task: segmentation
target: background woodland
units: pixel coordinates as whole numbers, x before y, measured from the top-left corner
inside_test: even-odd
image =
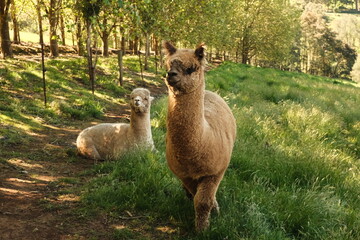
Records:
[[[301,0],[215,0],[209,1],[187,0],[170,1],[156,0],[92,0],[88,1],[70,0],[0,0],[1,49],[3,57],[10,57],[19,54],[18,45],[30,40],[34,42],[45,41],[45,50],[53,57],[58,57],[63,45],[71,46],[78,55],[83,56],[98,49],[104,57],[121,48],[123,53],[136,54],[140,51],[145,55],[143,68],[148,69],[148,59],[150,55],[160,56],[161,41],[167,39],[183,47],[191,47],[204,41],[208,47],[208,60],[229,60],[264,67],[269,67],[331,77],[346,78],[359,81],[359,62],[355,63],[357,54],[360,50],[360,24],[358,0],[319,0],[315,1]],[[90,68],[96,64],[89,63]]]

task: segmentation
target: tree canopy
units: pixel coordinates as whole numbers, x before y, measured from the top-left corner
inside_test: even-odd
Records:
[[[145,68],[147,68],[147,59],[153,51],[158,55],[161,40],[169,40],[183,47],[191,47],[202,42],[206,43],[210,58],[228,59],[248,64],[292,70],[335,77],[350,77],[351,68],[356,58],[356,50],[360,49],[359,35],[359,17],[355,15],[344,15],[335,18],[327,14],[331,11],[358,11],[358,1],[343,0],[333,1],[322,0],[318,1],[300,0],[289,1],[283,0],[210,0],[182,0],[174,1],[152,0],[91,0],[87,1],[71,0],[48,0],[39,2],[43,16],[47,16],[49,21],[44,23],[44,30],[49,32],[50,47],[52,56],[58,56],[57,44],[65,44],[65,39],[71,39],[80,56],[84,54],[84,44],[86,32],[86,21],[91,21],[93,30],[92,37],[93,43],[102,42],[102,53],[108,57],[111,47],[132,53],[145,50]],[[2,52],[4,57],[12,56],[8,54],[7,36],[6,21],[14,33],[13,42],[19,42],[20,31],[35,33],[39,30],[33,27],[37,20],[35,8],[37,4],[31,0],[1,0],[0,11],[2,22]],[[10,4],[14,8],[10,13]]]

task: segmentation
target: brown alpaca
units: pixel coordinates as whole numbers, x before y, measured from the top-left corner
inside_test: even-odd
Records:
[[[182,49],[177,49],[168,42],[164,42],[164,48],[167,54],[166,64],[168,72],[166,82],[169,92],[167,121],[166,154],[168,165],[175,175],[181,180],[186,191],[194,200],[195,216],[195,226],[197,231],[201,231],[209,227],[209,217],[212,209],[219,211],[216,195],[218,187],[229,164],[236,135],[236,122],[230,109],[224,100],[215,93],[205,90],[204,71],[205,63],[204,46],[200,45],[196,50]]]

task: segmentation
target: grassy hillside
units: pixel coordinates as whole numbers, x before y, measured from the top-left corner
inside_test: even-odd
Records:
[[[165,139],[166,97],[158,98],[152,106],[152,130],[157,152],[139,152],[127,155],[116,161],[99,164],[82,174],[92,179],[82,190],[81,201],[82,205],[81,214],[90,218],[100,213],[115,221],[123,221],[114,227],[113,239],[336,239],[360,239],[360,108],[360,88],[347,82],[302,74],[226,63],[207,73],[207,89],[218,92],[230,105],[237,121],[237,138],[230,166],[218,191],[218,200],[221,212],[219,216],[212,215],[210,230],[196,236],[194,229],[194,214],[192,202],[187,199],[180,184],[167,167],[165,156]],[[46,124],[69,126],[102,117],[104,113],[124,103],[124,97],[134,86],[154,84],[155,88],[159,84],[159,76],[151,75],[144,84],[133,71],[128,71],[127,85],[123,88],[116,86],[116,61],[112,59],[101,61],[96,96],[91,95],[85,73],[86,67],[80,59],[70,60],[50,60],[48,69],[49,83],[49,108],[42,107],[40,72],[36,63],[13,60],[6,62],[6,68],[0,67],[0,119],[3,126],[0,130],[0,147],[26,142]],[[129,68],[136,72],[136,59],[128,58]],[[79,157],[73,156],[73,161],[80,161]]]
[[[217,91],[227,100],[234,112],[238,126],[238,135],[231,164],[218,193],[218,198],[221,209],[221,216],[213,216],[210,230],[196,236],[193,231],[194,217],[192,203],[186,199],[178,181],[169,171],[166,165],[164,141],[165,127],[166,99],[160,101],[152,108],[152,119],[155,142],[159,152],[155,154],[147,152],[127,156],[114,163],[106,163],[95,167],[94,172],[100,176],[92,181],[83,197],[84,204],[92,209],[100,208],[113,215],[122,215],[126,211],[135,212],[146,219],[142,222],[150,225],[165,226],[173,232],[174,239],[337,239],[358,239],[360,235],[360,202],[358,197],[360,193],[359,169],[360,147],[360,111],[358,107],[360,100],[360,89],[349,84],[329,79],[300,74],[227,63],[207,74],[207,85],[209,89]],[[125,228],[117,232],[119,240],[125,235],[141,239],[138,232]]]

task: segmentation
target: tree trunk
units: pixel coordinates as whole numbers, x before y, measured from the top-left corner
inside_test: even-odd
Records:
[[[72,46],[75,46],[75,37],[74,32],[71,33],[72,41]]]
[[[39,27],[39,38],[41,47],[42,65],[42,69],[43,85],[44,103],[45,108],[47,105],[47,97],[46,82],[45,75],[46,69],[45,69],[44,50],[44,46],[43,35],[42,20],[40,4],[40,0],[38,0],[37,3],[37,11]]]
[[[20,34],[19,25],[17,19],[16,11],[15,2],[14,0],[11,0],[11,16],[13,23],[13,41],[15,44],[19,44],[20,42]]]
[[[234,54],[236,54],[235,58],[235,62],[238,63],[239,61],[239,44],[237,44],[236,49],[236,53]]]
[[[76,22],[76,32],[77,46],[78,54],[79,56],[83,56],[85,55],[85,51],[84,42],[82,31],[83,29],[81,23],[81,19],[78,17],[77,16],[75,20]]]
[[[119,74],[119,82],[120,86],[123,86],[123,54],[122,50],[119,50],[118,54],[118,58]]]
[[[154,36],[154,47],[155,55],[158,56],[159,54],[159,43],[158,38]]]
[[[127,41],[129,41],[128,45],[129,43],[129,51],[133,53],[131,54],[134,54],[134,49],[133,44],[134,46],[134,41],[130,39]]]
[[[113,48],[118,49],[119,49],[119,40],[118,35],[115,31],[115,33],[113,33],[114,39]]]
[[[105,57],[109,57],[109,43],[108,39],[109,35],[104,31],[102,37],[103,35],[102,39],[103,43],[103,56]]]
[[[142,81],[144,81],[143,72],[142,62],[141,59],[141,54],[139,50],[138,54],[139,60],[139,64],[141,75]]]
[[[359,0],[355,0],[355,5],[356,11],[360,11],[359,6]]]
[[[125,34],[125,30],[124,28],[120,26],[120,33],[121,37],[120,42],[121,40],[120,45],[120,47],[122,51],[122,54],[124,55],[126,54],[125,50],[126,51],[125,47],[126,43]]]
[[[123,26],[122,25],[122,24],[124,20],[122,16],[120,19],[119,29],[120,39],[120,44],[119,48],[121,49],[123,57],[126,53],[126,51],[125,47],[126,43],[125,34],[125,30]]]
[[[1,48],[3,55],[4,58],[12,58],[13,54],[11,44],[9,29],[8,17],[11,0],[0,0],[0,28],[1,44]]]
[[[164,63],[163,59],[164,61],[163,52],[164,51],[159,51],[160,53],[160,68],[163,68]]]
[[[87,56],[88,64],[89,76],[91,85],[92,93],[94,94],[95,73],[95,67],[93,63],[92,51],[91,42],[92,29],[91,20],[89,19],[86,20],[87,38],[86,44],[87,50]]]
[[[99,36],[100,34],[103,44],[103,50],[102,54],[104,57],[108,57],[109,55],[109,51],[108,53],[109,47],[108,39],[110,31],[108,31],[107,22],[107,18],[104,18],[103,23],[103,30],[100,29],[99,32]]]
[[[247,64],[248,62],[248,54],[247,49],[242,49],[242,64]]]
[[[57,0],[50,0],[49,18],[50,28],[50,48],[52,57],[58,57],[59,55],[57,31],[58,17],[57,10],[58,12],[57,5]]]
[[[139,47],[138,49],[139,43],[139,38],[140,37],[136,36],[134,42],[134,54],[138,54],[139,52]]]
[[[61,35],[62,45],[65,46],[66,44],[66,39],[65,30],[65,26],[63,14],[60,14],[60,27]]]
[[[121,49],[123,53],[124,56],[126,53],[126,46],[125,48],[126,44],[126,40],[124,35],[122,32],[121,41]]]
[[[249,51],[248,40],[248,36],[245,34],[244,38],[243,36],[242,49],[241,53],[242,55],[242,64],[248,64],[249,56]]]
[[[149,68],[148,59],[149,61],[150,51],[150,35],[151,34],[147,33],[146,34],[145,38],[146,36],[145,51],[144,67],[144,70],[148,70]]]

